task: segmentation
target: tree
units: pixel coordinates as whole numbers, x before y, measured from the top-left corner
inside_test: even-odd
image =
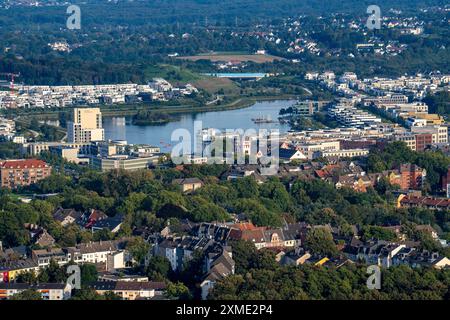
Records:
[[[169,274],[171,271],[171,266],[170,262],[166,257],[158,256],[153,256],[153,257],[149,259],[147,266],[146,273],[149,277],[153,279],[155,276],[160,275],[165,278],[168,278]]]
[[[84,289],[79,289],[74,290],[74,294],[72,295],[71,300],[104,300],[105,298],[101,295],[96,292],[93,288],[86,288]]]
[[[170,281],[167,285],[166,293],[168,297],[175,299],[177,299],[186,300],[191,298],[191,295],[189,290],[183,283],[179,282],[174,283]]]
[[[41,293],[35,290],[31,289],[27,289],[23,291],[13,295],[10,299],[13,300],[42,300],[42,296]]]
[[[381,240],[392,241],[396,239],[397,237],[394,231],[384,228],[376,226],[363,226],[362,231],[362,236],[364,240],[368,240],[373,238],[376,239]]]
[[[127,241],[127,246],[126,244],[127,249],[131,254],[133,258],[139,265],[143,263],[149,251],[149,243],[145,242],[143,238],[139,237],[133,237],[131,240]]]
[[[330,231],[325,228],[321,227],[317,227],[310,230],[307,234],[305,243],[305,247],[313,252],[313,253],[322,255],[331,256],[335,256],[338,252],[335,244],[333,240],[333,237]]]
[[[86,264],[81,265],[80,270],[81,268],[81,283],[84,287],[90,283],[97,281],[98,275],[97,269],[95,265],[93,264],[86,263]]]
[[[20,272],[16,279],[16,280],[18,283],[22,283],[35,284],[37,281],[36,273],[33,271],[28,271],[24,272]]]

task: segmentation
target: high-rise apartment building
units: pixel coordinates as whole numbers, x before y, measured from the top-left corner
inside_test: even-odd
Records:
[[[84,143],[94,141],[105,141],[104,133],[104,129],[102,127],[102,120],[101,113],[99,108],[74,108],[73,121],[68,122],[68,142],[73,143]]]

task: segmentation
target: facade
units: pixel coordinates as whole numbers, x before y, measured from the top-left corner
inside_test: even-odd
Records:
[[[425,179],[426,174],[426,170],[412,164],[402,164],[400,167],[400,172],[401,178],[400,185],[401,189],[405,190],[414,189],[420,189],[422,186]]]
[[[41,283],[34,285],[30,285],[26,283],[0,283],[0,300],[4,299],[3,300],[11,298],[14,295],[26,290],[31,289],[35,290],[41,294],[43,300],[65,300],[71,298],[71,286],[67,284],[55,283]]]
[[[175,179],[172,183],[175,185],[179,186],[183,192],[191,192],[196,190],[202,187],[203,183],[200,179],[196,178],[188,178],[184,179]]]
[[[65,249],[67,256],[68,261],[72,260],[76,263],[81,263],[106,264],[109,262],[111,268],[123,268],[125,264],[124,260],[128,257],[125,255],[114,255],[117,253],[122,251],[124,243],[118,240],[116,241],[101,241],[97,242],[83,243],[79,244],[74,247],[69,247]]]
[[[94,141],[101,141],[105,140],[104,131],[102,127],[102,120],[101,113],[99,108],[74,108],[73,121],[68,122],[67,138],[69,143],[84,143]]]
[[[105,158],[99,157],[90,157],[89,161],[92,168],[103,171],[116,170],[120,169],[133,171],[134,170],[146,169],[150,166],[158,162],[158,156],[136,157],[130,157],[125,155],[123,156],[118,156]]]
[[[25,272],[33,272],[37,274],[39,270],[39,266],[36,260],[30,259],[26,259],[22,260],[14,260],[2,263],[0,263],[0,283],[5,282],[11,282],[15,281],[18,275]]]
[[[427,126],[429,125],[422,127],[412,127],[410,131],[414,134],[431,134],[432,136],[432,143],[435,144],[439,144],[448,143],[448,129],[446,126],[440,125]]]
[[[52,148],[59,148],[57,147],[66,148],[76,148],[79,154],[90,154],[91,143],[76,143],[54,142],[34,142],[32,143],[26,143],[22,145],[22,152],[27,154],[33,156],[39,155],[41,152],[48,151]]]
[[[51,166],[41,160],[33,159],[28,159],[26,160],[8,160],[0,162],[0,173],[1,187],[13,189],[18,187],[27,186],[31,185],[39,181],[48,177],[51,173]]]
[[[364,103],[367,105],[373,104],[378,105],[391,105],[404,104],[408,103],[408,97],[404,95],[400,94],[393,94],[391,95],[387,95],[374,98],[368,98],[364,99]]]
[[[155,295],[155,290],[161,288],[161,283],[156,282],[138,281],[101,281],[93,283],[91,286],[99,294],[104,294],[107,292],[112,292],[120,297],[124,300],[149,299],[153,298]]]
[[[303,101],[300,101],[294,105],[297,114],[305,116],[311,116],[320,111],[330,102],[328,101],[314,101],[307,100]]]
[[[416,208],[414,207],[422,208],[426,208],[432,210],[448,210],[450,207],[450,199],[446,198],[436,198],[432,197],[418,196],[400,195],[397,201],[397,208]]]
[[[370,153],[368,149],[347,149],[347,150],[327,151],[320,152],[321,157],[350,157],[348,158],[355,157],[366,156]]]
[[[210,291],[214,286],[217,281],[235,273],[235,263],[232,257],[232,252],[227,250],[225,247],[220,254],[212,253],[206,257],[206,274],[200,284],[201,292],[201,296],[202,300],[206,300],[208,295]]]

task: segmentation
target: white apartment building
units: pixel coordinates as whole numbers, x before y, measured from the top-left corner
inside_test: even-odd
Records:
[[[347,157],[352,158],[350,157],[366,156],[370,153],[368,149],[345,149],[347,150],[329,151],[319,152],[319,155],[326,158],[329,157]]]
[[[340,149],[340,142],[338,141],[320,141],[322,142],[310,143],[300,144],[296,146],[296,149],[300,151],[305,155],[306,155],[308,159],[313,159],[317,156],[318,152],[332,152],[339,151]]]
[[[359,127],[370,126],[382,122],[381,119],[364,111],[360,110],[355,107],[346,105],[336,105],[328,108],[328,115],[336,120],[343,125],[347,127]]]

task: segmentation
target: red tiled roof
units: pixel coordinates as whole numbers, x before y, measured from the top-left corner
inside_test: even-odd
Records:
[[[241,222],[243,223],[234,224],[232,227],[236,228],[240,230],[254,230],[258,228],[252,224],[254,223],[248,222]]]
[[[48,164],[41,160],[33,159],[28,159],[24,160],[8,160],[0,162],[0,167],[6,169],[15,169],[34,168],[48,168],[49,166]]]
[[[406,196],[399,202],[402,204],[407,204],[412,205],[410,204],[420,205],[418,204],[424,205],[430,207],[449,207],[450,205],[450,200],[448,199],[443,198],[423,197]]]
[[[243,240],[248,241],[252,241],[257,243],[264,242],[264,233],[262,229],[257,229],[255,230],[246,230],[242,231],[241,238]]]

